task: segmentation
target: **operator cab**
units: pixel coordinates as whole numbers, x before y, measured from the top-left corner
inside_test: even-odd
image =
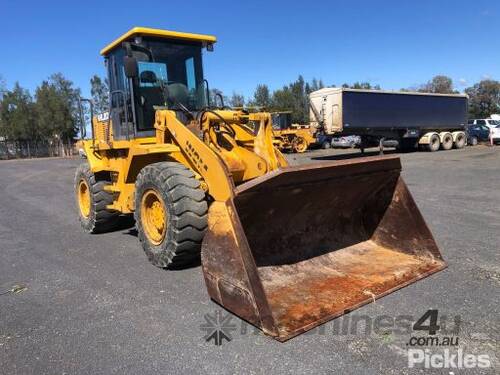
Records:
[[[271,114],[272,120],[272,126],[274,130],[282,130],[290,128],[292,125],[292,116],[291,118],[292,113],[289,111],[283,111],[281,112],[275,112]]]
[[[210,52],[216,40],[215,36],[175,32],[164,30],[135,27],[106,47],[101,52],[105,59],[108,72],[111,102],[110,115],[113,127],[113,138],[120,139],[154,136],[155,106],[175,110],[179,119],[185,123],[190,120],[191,114],[202,109],[208,105],[208,86],[203,77],[202,50],[205,46]]]

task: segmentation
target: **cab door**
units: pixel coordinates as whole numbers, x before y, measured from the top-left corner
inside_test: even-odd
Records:
[[[129,80],[125,75],[123,64],[123,51],[119,49],[111,54],[107,57],[108,78],[110,93],[110,111],[109,115],[112,125],[113,131],[113,139],[129,139],[135,137],[134,114],[134,108],[131,96]]]

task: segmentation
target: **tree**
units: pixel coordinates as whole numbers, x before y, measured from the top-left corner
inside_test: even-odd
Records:
[[[267,85],[265,84],[258,84],[254,93],[254,97],[251,103],[252,106],[256,106],[265,108],[269,108],[271,104],[271,97],[269,89]]]
[[[306,90],[306,84],[302,76],[300,74],[297,80],[279,90],[277,90],[273,93],[272,102],[272,108],[281,111],[292,111],[292,122],[298,123],[302,124],[308,122],[308,96]]]
[[[233,107],[243,107],[245,103],[245,101],[243,95],[233,92],[232,96],[230,100],[230,105]]]
[[[305,82],[302,76],[299,75],[298,79],[289,86],[291,90],[295,100],[292,116],[292,122],[300,123],[304,123],[308,122],[308,96],[305,90]]]
[[[2,103],[3,95],[7,92],[6,83],[2,76],[0,74],[0,137],[2,137],[2,132],[3,126],[1,114],[2,112]]]
[[[381,90],[380,84],[379,86],[378,84],[372,86],[370,82],[355,82],[354,84],[350,85],[346,83],[343,84],[342,87],[345,88],[359,89],[368,90]]]
[[[70,111],[62,98],[58,93],[55,86],[47,81],[43,81],[41,85],[37,87],[35,93],[36,101],[35,105],[40,131],[43,135],[44,139],[49,140],[58,139],[60,136],[60,129],[65,125],[62,125],[70,119]]]
[[[295,105],[296,101],[292,92],[287,85],[283,87],[284,88],[274,91],[272,98],[272,109],[279,111],[292,111]]]
[[[223,105],[225,106],[228,105],[228,100],[227,96],[224,95],[222,91],[216,88],[214,88],[209,90],[210,104],[211,106],[215,106],[219,107]],[[223,102],[222,104],[221,99],[221,97]]]
[[[319,90],[325,87],[323,82],[321,79],[317,80],[316,78],[313,78],[310,84],[308,81],[305,85],[305,90],[307,95],[311,93],[312,92]]]
[[[100,114],[109,111],[109,86],[107,78],[103,80],[97,75],[95,75],[90,79],[91,89],[91,94],[95,110],[97,114]]]
[[[433,76],[432,80],[421,86],[417,91],[424,92],[435,93],[448,94],[457,93],[453,88],[453,82],[451,78],[443,75],[438,75],[434,77]]]
[[[7,87],[6,82],[2,75],[0,75],[0,102],[2,99],[4,94],[7,90]]]
[[[2,104],[0,108],[0,136],[7,140],[16,141],[26,141],[37,137],[37,129],[34,112],[33,100],[27,89],[22,88],[17,81],[11,91],[4,91],[2,100]]]
[[[80,90],[74,87],[72,82],[67,80],[62,74],[58,73],[52,75],[47,81],[43,81],[41,85],[36,90],[36,111],[40,130],[44,138],[59,145],[60,149],[60,155],[65,155],[64,144],[65,142],[68,146],[77,133],[77,124],[79,120],[79,106]]]
[[[500,82],[495,80],[483,80],[471,87],[465,89],[465,93],[469,96],[469,112],[472,118],[483,118],[488,117],[492,114],[500,112]]]

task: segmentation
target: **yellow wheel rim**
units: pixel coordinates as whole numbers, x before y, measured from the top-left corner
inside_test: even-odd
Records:
[[[89,217],[91,209],[91,201],[90,190],[88,185],[86,181],[82,179],[79,183],[78,186],[78,190],[77,192],[79,208],[82,215],[82,216],[86,218]]]
[[[164,240],[167,226],[166,219],[166,212],[165,205],[162,198],[160,196],[155,190],[149,189],[143,195],[141,201],[141,223],[145,234],[150,242],[155,245],[159,245]]]
[[[307,145],[306,141],[302,138],[299,137],[297,140],[296,147],[297,152],[301,153],[306,151],[307,147]]]

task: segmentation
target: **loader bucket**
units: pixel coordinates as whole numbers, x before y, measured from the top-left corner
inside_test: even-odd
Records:
[[[445,268],[445,263],[431,234],[400,174],[401,166],[399,158],[382,156],[285,168],[243,184],[235,188],[234,197],[226,202],[213,202],[209,211],[209,228],[202,247],[202,266],[209,295],[222,306],[279,340],[283,341]]]

